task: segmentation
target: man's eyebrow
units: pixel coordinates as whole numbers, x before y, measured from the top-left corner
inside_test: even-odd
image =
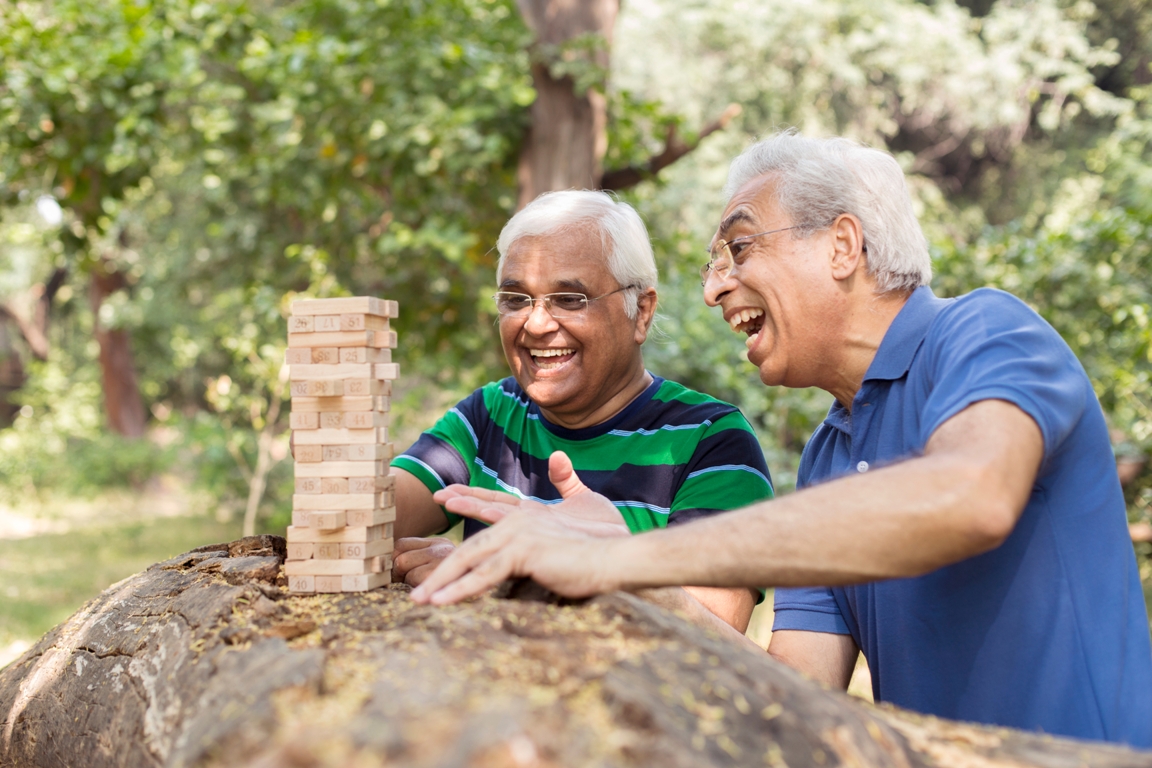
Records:
[[[586,285],[580,279],[565,279],[557,282],[556,286],[564,291],[586,293],[587,289]]]
[[[740,222],[753,223],[754,220],[751,214],[739,208],[722,221],[718,229],[718,233],[723,237],[731,227]]]
[[[519,281],[511,279],[504,279],[499,285],[500,290],[505,290],[519,288],[523,287]]]

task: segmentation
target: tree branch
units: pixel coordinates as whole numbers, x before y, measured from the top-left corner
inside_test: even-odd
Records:
[[[656,175],[660,171],[694,150],[702,140],[711,134],[726,127],[732,119],[742,112],[740,105],[732,103],[728,106],[720,116],[703,127],[694,141],[685,143],[676,134],[675,126],[669,126],[663,151],[642,164],[606,172],[601,178],[600,189],[618,191],[629,188]]]

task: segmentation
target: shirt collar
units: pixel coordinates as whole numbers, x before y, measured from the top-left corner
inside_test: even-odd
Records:
[[[952,300],[937,298],[928,286],[922,286],[913,292],[888,329],[863,380],[894,380],[902,378],[907,372],[935,317]]]

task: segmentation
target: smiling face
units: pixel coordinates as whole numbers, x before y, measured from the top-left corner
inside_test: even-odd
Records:
[[[722,306],[724,318],[735,332],[745,335],[749,361],[757,366],[764,384],[794,387],[821,386],[832,357],[827,340],[835,337],[838,314],[835,310],[838,297],[837,281],[830,275],[831,236],[820,232],[807,237],[795,238],[796,231],[783,231],[750,238],[732,246],[734,269],[725,279],[710,273],[704,288],[705,301],[711,306]],[[794,223],[775,201],[772,176],[761,176],[749,182],[730,199],[715,238],[730,242],[741,237],[789,227]]]
[[[624,291],[593,301],[577,316],[558,319],[551,316],[538,301],[526,317],[503,316],[499,322],[502,345],[513,376],[550,421],[572,429],[597,424],[613,416],[645,388],[648,381],[640,352],[655,306],[655,291],[651,289],[641,295],[641,307],[636,319],[626,316]],[[500,290],[522,293],[537,298],[550,293],[575,292],[594,298],[622,288],[609,271],[600,238],[594,228],[580,227],[550,235],[523,237],[513,243],[505,256]]]

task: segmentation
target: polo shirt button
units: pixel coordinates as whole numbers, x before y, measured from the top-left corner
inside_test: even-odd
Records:
[[[860,461],[856,466],[857,471],[861,473],[868,471],[869,465],[867,461]]]

